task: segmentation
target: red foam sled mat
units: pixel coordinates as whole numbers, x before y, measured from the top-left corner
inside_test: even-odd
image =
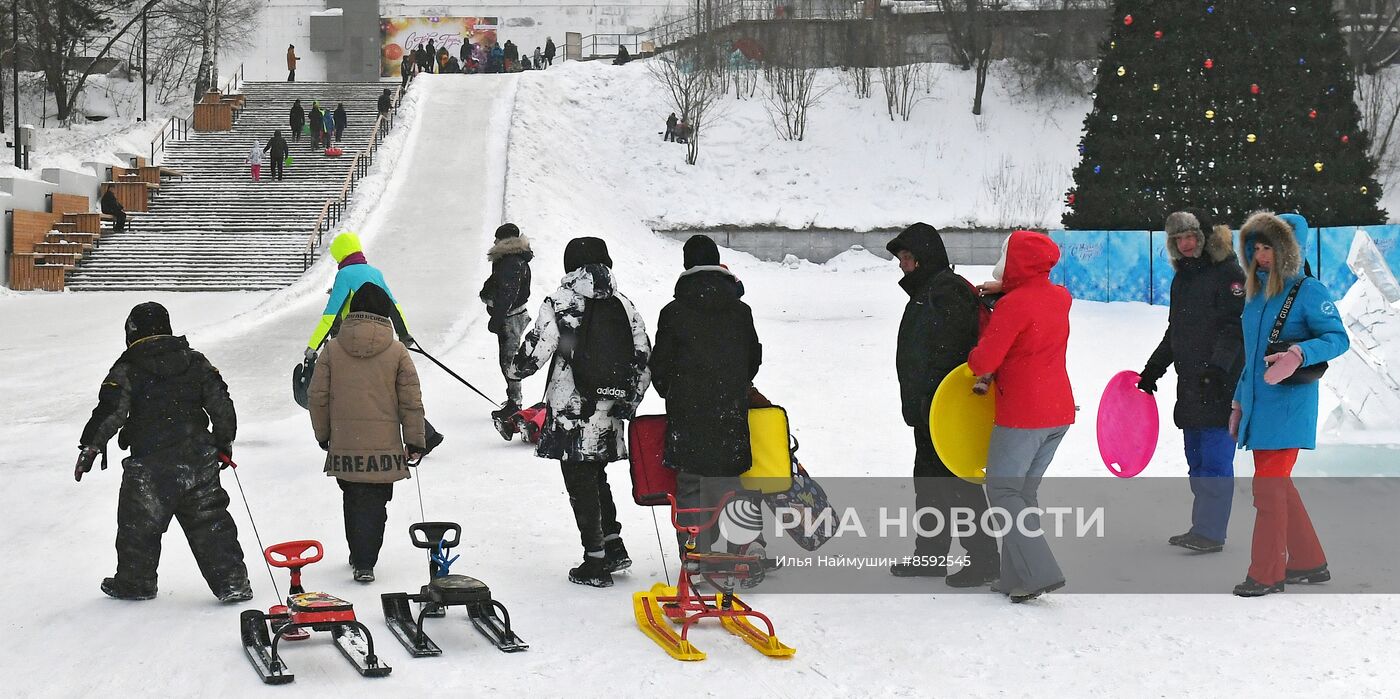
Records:
[[[637,416],[630,421],[628,429],[628,442],[630,469],[633,485],[633,498],[636,505],[647,506],[669,505],[667,496],[676,493],[676,472],[664,464],[663,457],[666,438],[667,420],[665,415]]]

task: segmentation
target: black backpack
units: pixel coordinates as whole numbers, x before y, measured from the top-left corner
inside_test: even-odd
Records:
[[[613,400],[632,402],[635,396],[637,370],[634,366],[635,353],[629,314],[618,297],[587,300],[570,361],[578,394],[586,401]]]

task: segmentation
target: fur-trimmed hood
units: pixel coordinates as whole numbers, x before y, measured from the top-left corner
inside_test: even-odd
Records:
[[[1208,236],[1202,235],[1203,257],[1214,263],[1219,263],[1234,256],[1232,233],[1228,225],[1219,224],[1214,226]],[[1178,267],[1183,258],[1175,245],[1170,243],[1166,246],[1170,260],[1174,267]]]
[[[1254,257],[1254,246],[1259,241],[1273,248],[1274,264],[1268,275],[1268,296],[1273,296],[1288,282],[1296,278],[1303,271],[1303,261],[1299,239],[1307,234],[1307,222],[1303,217],[1292,214],[1288,215],[1304,230],[1300,231],[1280,216],[1268,211],[1259,211],[1251,215],[1241,227],[1240,258],[1246,270],[1246,288],[1251,297],[1260,291],[1262,282]]]
[[[493,263],[508,255],[517,254],[524,254],[527,260],[532,259],[533,255],[528,238],[523,235],[498,239],[488,251],[487,256],[489,261]]]

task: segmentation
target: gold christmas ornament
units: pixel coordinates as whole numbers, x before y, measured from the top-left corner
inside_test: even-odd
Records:
[[[1121,77],[1125,76],[1127,72],[1125,66],[1120,66],[1117,70],[1117,76]]]
[[[1211,109],[1207,109],[1204,116],[1208,119],[1215,119],[1215,111]]]
[[[1364,186],[1360,187],[1360,191],[1363,195],[1368,193],[1368,187]]]
[[[1324,169],[1324,165],[1321,161],[1313,163],[1313,166],[1316,172],[1322,172]]]
[[[1246,136],[1248,143],[1254,143],[1258,140],[1256,134],[1251,133]]]
[[[1155,82],[1152,86],[1152,90],[1155,92],[1160,90],[1160,84],[1156,83]]]

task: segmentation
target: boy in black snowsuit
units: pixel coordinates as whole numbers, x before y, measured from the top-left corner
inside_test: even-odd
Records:
[[[100,589],[113,598],[141,601],[155,597],[161,538],[173,517],[179,521],[207,584],[222,603],[248,601],[252,596],[235,523],[227,510],[230,500],[220,483],[221,457],[230,457],[236,430],[236,413],[221,375],[202,354],[191,349],[183,336],[173,336],[166,308],[150,301],[134,307],[125,323],[127,349],[111,368],[99,391],[99,402],[81,436],[75,479],[80,481],[99,455],[105,458],[106,443],[120,430],[117,446],[130,449],[130,457],[122,461],[123,473],[118,505],[117,570],[114,577],[104,579]]]
[[[495,242],[487,254],[492,266],[492,272],[479,292],[479,298],[486,304],[489,316],[488,330],[498,338],[500,368],[507,381],[507,401],[500,409],[492,413],[494,419],[501,420],[508,418],[521,408],[521,381],[509,379],[510,364],[531,321],[526,306],[529,300],[531,279],[530,262],[533,256],[528,239],[520,234],[518,227],[512,223],[505,223],[495,231]]]

